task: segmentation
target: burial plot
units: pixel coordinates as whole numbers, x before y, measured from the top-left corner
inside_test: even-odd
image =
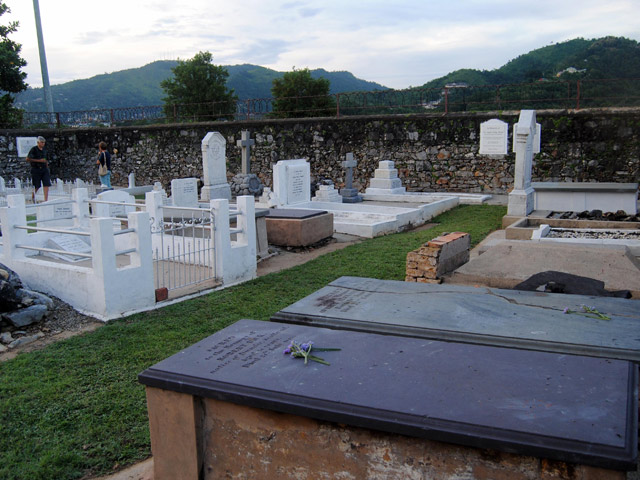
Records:
[[[223,474],[251,478],[278,478],[277,472],[296,467],[318,478],[335,478],[339,471],[353,476],[373,469],[381,454],[361,455],[352,446],[373,444],[378,452],[394,444],[393,453],[386,456],[385,470],[420,476],[434,463],[424,457],[437,450],[441,460],[430,474],[440,479],[456,465],[489,448],[513,453],[506,462],[499,454],[491,467],[510,468],[504,478],[540,463],[531,461],[532,456],[574,463],[566,466],[588,476],[585,465],[617,470],[634,469],[637,458],[637,367],[632,362],[365,333],[245,320],[240,321],[140,373],[139,381],[146,385],[155,480],[180,478],[220,478]],[[318,352],[330,366],[282,355],[290,341],[313,341],[315,346],[341,348],[333,352]],[[595,470],[611,478],[625,478],[622,472]]]
[[[353,277],[341,277],[323,288],[278,312],[272,317],[274,321],[389,334],[545,351],[640,361],[640,310],[636,300],[483,288],[444,284],[437,285]],[[565,308],[580,313],[583,305],[592,306],[608,316],[611,320],[598,319],[576,313],[564,313]]]

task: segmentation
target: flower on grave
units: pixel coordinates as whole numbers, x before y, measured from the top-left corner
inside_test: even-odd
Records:
[[[575,311],[571,310],[567,307],[564,308],[563,313],[566,314],[578,314],[592,318],[603,320],[612,320],[609,316],[603,313],[598,311],[595,307],[591,307],[583,304],[581,306],[581,310]]]
[[[330,365],[328,362],[318,356],[312,355],[312,351],[338,351],[342,349],[338,348],[323,348],[314,346],[313,342],[309,341],[302,343],[298,343],[292,340],[289,345],[283,352],[285,355],[289,355],[293,358],[304,358],[304,363],[307,364],[309,360],[311,360],[326,365]]]

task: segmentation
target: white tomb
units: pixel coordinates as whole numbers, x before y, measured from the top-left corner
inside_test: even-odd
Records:
[[[231,190],[226,178],[226,139],[218,132],[208,132],[202,141],[202,148],[204,185],[201,192],[201,201],[208,202],[213,199],[224,199],[231,200]]]
[[[394,166],[394,162],[389,160],[384,161],[380,161],[378,167],[374,173],[374,177],[370,181],[370,186],[366,189],[365,193],[375,195],[401,195],[406,193],[406,188],[402,186],[402,182],[398,177],[398,171]]]
[[[277,162],[273,169],[273,188],[276,198],[277,206],[281,207],[310,202],[310,165],[305,159],[296,159],[294,160],[284,160]]]
[[[319,186],[319,187],[311,201],[318,202],[325,202],[342,203],[342,197],[339,193],[335,188],[333,184],[323,184]]]

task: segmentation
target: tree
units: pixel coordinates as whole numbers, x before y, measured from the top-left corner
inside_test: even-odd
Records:
[[[308,68],[298,70],[294,69],[290,72],[286,72],[282,78],[272,80],[273,111],[272,116],[280,118],[307,117],[330,116],[335,113],[335,100],[329,95],[330,83],[328,79],[323,78],[313,79]]]
[[[191,60],[178,60],[178,65],[172,69],[174,77],[163,80],[160,84],[167,96],[163,98],[165,114],[169,117],[188,117],[198,121],[231,117],[236,111],[236,105],[237,97],[233,90],[227,90],[226,83],[229,74],[223,66],[217,66],[212,63],[213,58],[211,52],[199,52]]]
[[[26,74],[20,70],[28,63],[19,56],[21,45],[14,42],[8,38],[9,34],[13,33],[17,30],[18,22],[11,22],[7,25],[0,25],[0,126],[6,128],[19,127],[21,124],[21,110],[13,106],[14,98],[12,94],[18,93],[28,88],[25,82]],[[10,11],[9,7],[0,0],[0,16]]]

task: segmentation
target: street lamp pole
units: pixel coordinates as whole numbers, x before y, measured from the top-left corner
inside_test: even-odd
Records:
[[[39,3],[38,0],[33,0],[34,11],[35,17],[40,59],[41,68],[43,83],[44,98],[47,111],[52,114],[54,111],[48,72],[41,22],[40,17]]]

